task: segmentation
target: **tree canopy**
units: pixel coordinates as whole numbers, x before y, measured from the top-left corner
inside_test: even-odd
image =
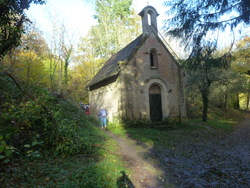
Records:
[[[20,1],[12,0],[1,0],[0,3],[0,58],[14,47],[18,46],[20,43],[21,34],[24,32],[23,28],[23,24],[28,20],[26,15],[25,14],[25,10],[29,8],[31,3],[40,4],[44,4],[46,0],[24,0]]]
[[[235,32],[236,27],[242,23],[245,24],[250,24],[250,0],[185,0],[167,0],[164,5],[170,9],[166,12],[169,17],[165,22],[165,28],[167,31],[167,33],[174,37],[181,38],[187,47],[191,47],[193,53],[190,54],[198,53],[197,50],[206,43],[205,45],[210,45],[217,46],[216,40],[211,42],[211,40],[205,42],[204,38],[208,36],[211,31],[219,30],[224,31],[230,25],[231,30]]]
[[[237,47],[234,54],[235,59],[234,66],[238,71],[246,74],[250,76],[250,37],[248,36],[247,36],[242,39],[242,40],[237,43]]]
[[[132,0],[95,0],[95,9],[96,13],[95,13],[94,17],[99,23],[91,27],[89,35],[91,43],[95,52],[95,57],[101,57],[105,59],[109,58],[113,54],[119,51],[123,47],[136,38],[140,33],[140,20],[139,16],[135,14],[135,11],[131,8],[132,4]]]
[[[75,70],[71,71],[72,77],[70,88],[74,91],[73,95],[77,98],[85,103],[88,103],[88,91],[83,89],[82,87],[78,87],[78,84],[86,86],[89,81],[93,79],[94,76],[100,69],[110,56],[116,53],[124,47],[141,34],[141,21],[140,17],[136,14],[132,7],[132,0],[99,0],[91,1],[84,0],[94,5],[95,13],[94,18],[97,20],[97,24],[92,26],[87,36],[83,37],[79,42],[78,46],[79,46],[75,61],[76,61]]]

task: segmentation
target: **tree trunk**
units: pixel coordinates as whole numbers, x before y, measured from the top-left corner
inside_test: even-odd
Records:
[[[248,87],[247,96],[247,102],[246,109],[248,110],[249,109],[250,95],[250,86]]]
[[[208,105],[209,101],[208,96],[208,90],[203,90],[201,91],[202,97],[203,107],[203,111],[202,118],[204,122],[207,121],[207,117]]]
[[[225,93],[224,96],[224,102],[223,106],[224,110],[227,110],[228,108],[228,88],[227,88]]]
[[[236,97],[236,98],[234,106],[235,109],[239,109],[240,107],[239,101],[240,102],[239,98],[239,94],[237,92]]]
[[[58,83],[58,84],[57,92],[60,96],[62,92],[63,76],[63,64],[64,64],[62,60],[60,60],[59,72]]]

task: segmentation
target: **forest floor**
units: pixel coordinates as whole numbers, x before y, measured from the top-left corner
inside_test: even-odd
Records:
[[[123,159],[128,168],[130,168],[132,172],[131,176],[128,178],[126,187],[150,188],[173,187],[233,187],[248,188],[250,185],[250,116],[247,120],[237,126],[233,131],[227,132],[215,130],[210,127],[203,130],[185,132],[177,130],[162,130],[162,134],[166,131],[171,131],[171,134],[180,139],[166,139],[166,148],[163,141],[161,144],[154,144],[150,146],[129,134],[125,137],[118,136],[108,131],[107,134],[116,141],[120,149],[119,153],[123,156]]]

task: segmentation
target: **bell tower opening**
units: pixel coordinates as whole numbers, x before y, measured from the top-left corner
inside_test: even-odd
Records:
[[[148,15],[148,25],[151,25],[151,16],[149,12]]]
[[[150,6],[146,6],[139,14],[141,16],[142,20],[142,22],[143,34],[147,35],[148,34],[152,31],[154,31],[156,35],[158,35],[157,20],[157,16],[159,15],[154,7]]]

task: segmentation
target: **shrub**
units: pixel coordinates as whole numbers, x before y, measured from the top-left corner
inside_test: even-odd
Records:
[[[5,161],[6,162],[10,161],[13,156],[17,157],[16,153],[30,158],[36,158],[41,157],[46,154],[58,155],[70,155],[78,153],[82,153],[91,152],[93,143],[98,142],[97,136],[98,134],[97,128],[93,126],[93,120],[85,116],[85,115],[74,103],[67,99],[61,98],[60,100],[54,96],[46,89],[36,89],[33,89],[32,97],[28,97],[23,95],[16,97],[16,94],[1,101],[2,102],[0,118],[0,133],[1,131],[0,158],[1,162]]]

